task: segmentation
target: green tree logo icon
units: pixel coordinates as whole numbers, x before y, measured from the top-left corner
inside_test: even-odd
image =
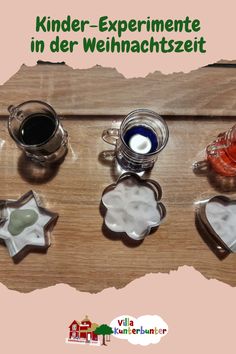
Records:
[[[93,332],[98,335],[102,335],[103,337],[102,345],[107,345],[105,340],[105,336],[107,335],[111,335],[113,332],[112,328],[106,324],[103,324],[96,328],[97,329]]]

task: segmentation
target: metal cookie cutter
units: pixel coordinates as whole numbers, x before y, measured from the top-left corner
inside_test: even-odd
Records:
[[[41,201],[36,193],[32,191],[29,191],[17,200],[0,200],[0,237],[5,243],[10,255],[17,264],[26,254],[32,250],[46,250],[50,245],[50,234],[58,218],[58,214],[42,207]]]
[[[134,173],[128,172],[120,176],[116,183],[109,185],[103,192],[101,202],[106,211],[104,215],[104,222],[107,228],[112,231],[118,233],[125,234],[132,239],[138,241],[143,239],[151,232],[152,228],[158,227],[163,221],[166,215],[166,207],[160,202],[162,195],[162,191],[160,185],[155,181],[150,179],[144,180]]]
[[[201,201],[197,203],[196,216],[197,226],[200,233],[202,237],[208,245],[218,257],[223,259],[230,253],[236,253],[236,200],[234,200],[222,195],[218,195],[206,200]]]

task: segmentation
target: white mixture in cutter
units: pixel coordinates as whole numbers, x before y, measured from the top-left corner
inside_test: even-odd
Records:
[[[236,204],[225,205],[215,201],[211,201],[206,206],[206,215],[208,220],[210,224],[213,229],[230,249],[234,252],[236,252]]]
[[[27,209],[34,210],[38,215],[38,220],[34,224],[30,226],[25,228],[18,236],[14,236],[9,232],[8,227],[10,220],[10,215],[12,211],[16,210],[15,208],[7,207],[6,210],[7,215],[7,219],[6,223],[1,226],[0,231],[0,238],[4,240],[7,246],[10,256],[13,257],[23,249],[26,245],[35,246],[45,246],[46,244],[44,233],[44,227],[49,221],[52,218],[40,211],[38,206],[33,196],[28,202],[21,206],[18,210],[23,210]]]
[[[105,225],[111,230],[115,232],[124,232],[133,239],[138,240],[142,239],[150,232],[150,228],[160,224],[161,217],[160,210],[158,209],[154,191],[152,189],[141,184],[134,178],[130,178],[122,181],[111,191],[104,194],[102,198],[103,203],[107,209],[107,212],[105,218]]]

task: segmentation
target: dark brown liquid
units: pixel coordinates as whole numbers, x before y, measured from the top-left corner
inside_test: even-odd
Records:
[[[41,114],[33,114],[28,117],[21,125],[19,138],[21,142],[27,145],[36,145],[44,143],[51,137],[55,130],[55,120],[49,116]]]

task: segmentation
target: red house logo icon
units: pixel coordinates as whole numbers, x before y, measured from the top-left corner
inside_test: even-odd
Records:
[[[96,344],[100,344],[99,340],[98,339],[98,335],[94,333],[94,332],[99,325],[95,323],[92,323],[89,319],[87,315],[81,322],[75,320],[70,324],[69,329],[69,336],[68,341],[71,342],[76,342]]]

